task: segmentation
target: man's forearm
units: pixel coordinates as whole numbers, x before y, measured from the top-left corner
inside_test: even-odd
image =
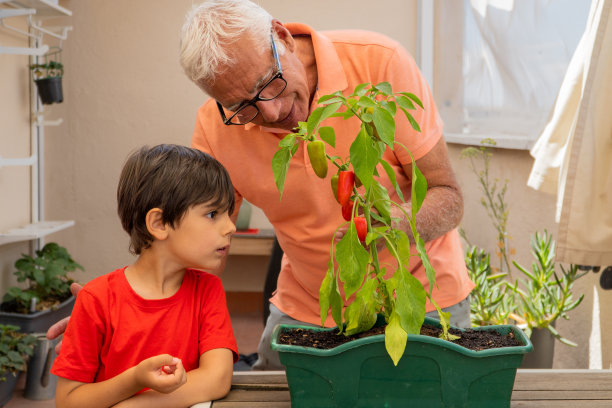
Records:
[[[443,186],[438,186],[428,190],[426,197],[416,217],[416,228],[422,239],[426,242],[436,239],[458,226],[463,216],[463,200],[461,192],[454,188]],[[398,210],[393,212],[397,218],[401,218],[399,226],[410,238],[411,242],[415,242],[414,241],[408,220]],[[411,216],[411,207],[409,202],[401,206]]]

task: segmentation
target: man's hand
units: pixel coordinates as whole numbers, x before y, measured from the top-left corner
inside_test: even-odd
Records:
[[[135,371],[136,382],[144,388],[149,388],[155,391],[166,394],[171,393],[187,382],[187,377],[186,372],[180,359],[167,354],[163,354],[146,359],[138,364]]]
[[[56,323],[49,328],[46,334],[46,336],[49,340],[53,340],[61,335],[65,332],[70,316],[69,316],[61,320]],[[78,293],[82,288],[81,284],[76,283],[72,283],[70,287],[72,294],[76,297]],[[59,354],[61,347],[62,342],[60,341],[55,348],[56,353]]]

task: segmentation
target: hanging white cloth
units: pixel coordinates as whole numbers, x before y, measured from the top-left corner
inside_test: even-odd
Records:
[[[585,265],[612,265],[612,24],[611,18],[612,0],[593,0],[591,6],[586,30],[572,58],[548,123],[531,151],[535,161],[527,184],[534,189],[557,194],[557,204],[556,219],[559,224],[557,236],[557,261]]]

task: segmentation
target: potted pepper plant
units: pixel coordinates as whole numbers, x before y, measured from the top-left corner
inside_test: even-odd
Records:
[[[5,405],[11,398],[17,383],[18,374],[26,370],[26,364],[29,357],[32,356],[36,340],[35,336],[19,332],[19,327],[11,325],[4,325],[0,324],[0,407]]]
[[[43,104],[63,103],[63,97],[62,80],[64,69],[61,59],[61,49],[58,49],[43,56],[43,62],[30,65],[32,72],[34,81],[36,85],[40,99]]]
[[[51,325],[71,313],[75,299],[70,290],[70,285],[73,281],[66,274],[77,269],[83,270],[82,266],[74,261],[66,249],[56,243],[51,242],[46,244],[41,250],[37,250],[34,257],[24,254],[16,261],[14,274],[19,282],[26,282],[27,286],[23,288],[15,286],[8,289],[0,306],[0,324],[12,324],[20,327],[22,331],[29,333],[40,332],[46,332]]]
[[[276,328],[272,341],[286,370],[293,407],[324,406],[404,406],[409,405],[435,407],[501,407],[509,405],[515,374],[524,354],[532,349],[529,340],[515,325],[480,328],[470,332],[450,327],[449,314],[442,312],[431,295],[436,275],[425,250],[425,244],[415,227],[415,218],[425,198],[428,183],[413,160],[410,197],[411,209],[408,213],[398,203],[391,200],[388,191],[379,180],[380,174],[386,174],[400,199],[404,202],[404,194],[389,163],[382,157],[387,149],[408,149],[395,140],[395,114],[404,114],[415,131],[421,131],[410,111],[424,107],[418,97],[408,92],[393,92],[389,83],[384,82],[376,85],[361,84],[349,95],[338,92],[319,98],[320,105],[298,129],[281,140],[272,164],[276,183],[281,195],[291,159],[301,143],[305,143],[313,169],[319,177],[327,177],[329,163],[337,169],[331,180],[330,193],[336,196],[348,229],[336,245],[332,236],[328,270],[321,284],[319,296],[322,327],[330,311],[337,328],[327,328],[281,325]],[[358,131],[350,147],[350,156],[344,159],[326,154],[336,146],[334,128],[323,124],[330,116],[359,121]],[[293,331],[303,331],[305,337],[315,333],[333,334],[336,338],[345,337],[352,340],[331,349],[321,349],[308,345],[285,344],[284,335]],[[470,350],[456,344],[474,333],[515,339],[514,346],[488,350]],[[398,207],[408,221],[415,245],[411,247],[409,235],[394,226],[390,206]],[[429,284],[426,288],[410,272],[408,265],[415,261],[414,252],[425,267]],[[379,263],[379,246],[390,252],[397,263],[393,268]],[[438,310],[439,320],[425,318],[426,298]],[[436,332],[434,336],[420,334],[425,327]],[[363,336],[372,329],[379,334]]]

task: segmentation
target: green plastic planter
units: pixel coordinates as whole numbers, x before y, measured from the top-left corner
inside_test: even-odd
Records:
[[[279,352],[281,363],[285,366],[293,408],[308,407],[389,407],[466,408],[485,407],[496,408],[509,407],[516,371],[520,365],[524,354],[533,350],[530,341],[518,327],[510,325],[481,327],[475,330],[494,331],[507,335],[511,330],[523,346],[486,350],[477,352],[437,338],[419,335],[409,335],[405,352],[398,365],[394,366],[385,349],[383,334],[356,340],[328,350],[278,344],[278,338],[282,330],[297,327],[313,330],[335,330],[291,325],[280,325],[275,328],[271,347]],[[440,326],[437,320],[425,317],[425,324]]]

